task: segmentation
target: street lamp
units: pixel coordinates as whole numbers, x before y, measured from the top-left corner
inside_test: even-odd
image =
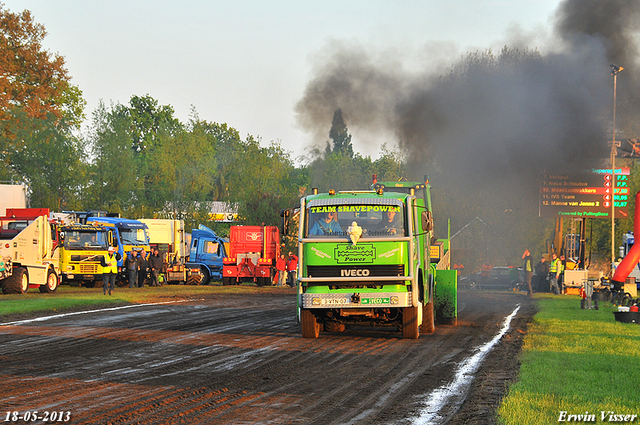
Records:
[[[620,145],[620,141],[616,142],[615,132],[616,130],[616,98],[617,74],[621,72],[624,68],[613,64],[611,64],[611,74],[614,78],[613,107],[613,138],[611,144],[611,154],[610,158],[611,172],[611,248],[611,274],[613,277],[613,267],[615,263],[615,205],[615,158],[617,154],[617,149]]]

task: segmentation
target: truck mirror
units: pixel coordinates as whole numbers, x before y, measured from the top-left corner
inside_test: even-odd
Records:
[[[433,219],[431,211],[427,210],[422,212],[421,217],[421,222],[422,230],[426,232],[432,231],[433,227]]]

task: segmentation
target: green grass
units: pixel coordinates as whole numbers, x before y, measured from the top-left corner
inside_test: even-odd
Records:
[[[222,293],[227,294],[268,291],[276,288],[268,287],[259,288],[254,285],[224,286],[217,284],[202,286],[168,285],[157,287],[133,288],[116,288],[112,296],[104,295],[101,287],[97,288],[92,288],[61,286],[52,294],[41,293],[36,289],[31,289],[25,294],[0,295],[0,317],[17,314],[50,313],[130,304],[156,302],[193,298],[200,295]]]
[[[579,296],[537,295],[538,311],[525,339],[522,353],[519,379],[509,390],[498,411],[500,424],[542,424],[557,423],[562,410],[575,415],[587,413],[596,415],[596,423],[601,422],[600,411],[612,411],[618,414],[640,414],[640,325],[616,322],[613,312],[618,309],[608,302],[600,302],[600,310],[581,310]],[[637,418],[634,423],[640,422]]]

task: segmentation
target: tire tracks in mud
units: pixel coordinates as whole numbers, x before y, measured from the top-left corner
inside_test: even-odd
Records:
[[[434,335],[425,335],[417,340],[403,340],[398,333],[382,330],[357,329],[338,334],[322,333],[318,340],[302,339],[295,318],[295,298],[290,294],[270,294],[218,297],[197,303],[166,305],[127,310],[124,314],[91,312],[84,315],[20,325],[0,325],[0,380],[4,383],[0,399],[0,411],[53,410],[72,411],[72,423],[164,424],[168,423],[371,424],[394,423],[419,409],[419,396],[441,386],[452,378],[455,366],[480,343],[490,340],[497,330],[495,326],[521,298],[516,294],[474,294],[463,301],[458,326],[440,326]]]

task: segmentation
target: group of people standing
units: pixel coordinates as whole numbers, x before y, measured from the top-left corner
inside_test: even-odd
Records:
[[[163,265],[163,259],[159,254],[159,250],[156,248],[151,250],[147,258],[147,253],[143,250],[138,251],[132,250],[125,261],[125,269],[127,270],[128,276],[129,288],[139,287],[140,288],[144,287],[146,278],[150,278],[149,286],[160,286],[159,275]]]
[[[525,250],[522,257],[524,261],[523,269],[524,273],[525,281],[527,285],[528,293],[531,297],[533,291],[532,280],[537,292],[542,291],[546,286],[546,282],[549,281],[549,290],[555,294],[562,294],[564,272],[566,265],[566,260],[564,255],[558,256],[553,252],[551,262],[547,262],[543,255],[537,264],[533,266],[532,258],[529,250]],[[533,278],[535,272],[535,281]]]
[[[124,266],[128,273],[129,288],[143,287],[147,277],[150,278],[149,286],[160,286],[159,277],[160,272],[163,266],[163,259],[159,254],[159,249],[151,249],[148,259],[145,250],[138,251],[132,250],[127,256]],[[109,247],[107,255],[104,256],[102,261],[103,273],[103,291],[104,295],[112,295],[115,288],[115,282],[118,271],[117,263],[121,258],[120,254],[116,252],[114,247]]]
[[[296,285],[298,258],[293,252],[288,252],[288,258],[284,258],[286,257],[282,253],[276,262],[276,269],[278,273],[278,282],[277,286],[286,286],[295,287]]]

